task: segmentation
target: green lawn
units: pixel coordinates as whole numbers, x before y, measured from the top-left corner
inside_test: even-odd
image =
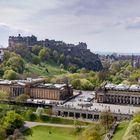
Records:
[[[124,121],[122,122],[118,125],[114,134],[112,140],[122,140],[122,138],[128,126],[129,122],[128,121]]]
[[[26,136],[28,132],[26,131],[24,132],[26,133],[24,133],[27,139],[28,140],[76,140],[78,138],[78,134],[76,132],[73,128],[66,128],[60,127],[44,126],[38,126],[34,127],[31,129],[32,133],[32,135],[30,135]]]

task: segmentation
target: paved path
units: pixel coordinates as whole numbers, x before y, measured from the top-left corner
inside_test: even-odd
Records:
[[[70,125],[58,124],[47,123],[33,122],[25,121],[25,125],[24,126],[25,128],[29,128],[34,127],[39,125],[44,126],[50,126],[61,127],[74,128],[75,126],[74,125]],[[88,126],[81,126],[83,128]]]

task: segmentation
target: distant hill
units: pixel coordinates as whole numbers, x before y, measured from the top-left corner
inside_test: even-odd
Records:
[[[78,68],[85,68],[89,70],[99,71],[103,69],[102,64],[98,56],[90,51],[87,47],[86,43],[81,42],[77,45],[71,44],[66,44],[65,42],[61,41],[50,40],[48,39],[38,41],[36,37],[32,35],[33,36],[27,36],[23,37],[20,35],[18,36],[10,36],[8,42],[9,40],[9,47],[8,47],[10,51],[16,51],[16,53],[19,53],[15,50],[15,46],[18,44],[20,44],[27,48],[28,48],[28,50],[32,52],[32,47],[36,45],[44,47],[49,48],[51,54],[50,54],[53,59],[53,53],[57,53],[59,55],[59,59],[55,60],[59,64],[63,64],[65,68],[68,68],[70,66],[74,66]]]

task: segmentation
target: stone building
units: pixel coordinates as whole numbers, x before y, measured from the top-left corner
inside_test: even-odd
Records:
[[[64,100],[68,98],[73,95],[73,90],[71,86],[69,84],[69,86],[65,84],[39,84],[41,85],[33,86],[31,87],[30,92],[30,97],[35,99],[35,98],[39,99],[43,99],[58,100]]]
[[[19,34],[18,36],[9,36],[9,41],[8,39],[9,47],[11,47],[17,44],[22,44],[28,47],[35,45],[37,42],[37,38],[36,37],[32,35],[33,36],[26,36],[24,37]]]
[[[36,99],[40,99],[57,100],[64,100],[72,96],[73,94],[73,89],[71,85],[61,84],[45,84],[45,81],[42,79],[29,79],[25,80],[15,80],[11,81],[7,80],[1,80],[0,83],[0,90],[5,91],[5,92],[10,93],[11,98],[13,98],[13,99],[18,96],[22,94],[27,94],[31,97],[30,98]]]
[[[96,96],[97,102],[102,103],[120,104],[125,104],[140,105],[140,86],[138,85],[129,85],[121,84],[117,85],[113,84],[105,84],[105,85],[99,88],[96,92]]]

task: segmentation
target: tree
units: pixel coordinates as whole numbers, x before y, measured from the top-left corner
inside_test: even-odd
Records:
[[[119,61],[112,63],[111,67],[110,68],[110,69],[113,75],[114,74],[115,74],[121,70],[121,66]]]
[[[65,55],[63,54],[61,54],[59,59],[59,63],[64,63],[65,57]]]
[[[22,94],[16,97],[16,102],[18,103],[22,103],[23,101],[23,103],[27,101],[27,99],[31,98],[28,96],[30,95],[24,94]]]
[[[25,116],[26,120],[31,121],[35,121],[37,119],[37,115],[33,113],[34,112],[30,109],[28,109],[25,114]]]
[[[84,68],[83,67],[80,71],[80,73],[84,73],[83,74],[88,72],[89,71]]]
[[[42,48],[42,46],[38,45],[34,45],[32,48],[32,52],[36,55],[38,55],[40,51]]]
[[[140,123],[134,123],[131,128],[130,131],[131,134],[135,136],[133,137],[136,137],[137,140],[140,140]]]
[[[103,81],[108,79],[109,74],[108,73],[107,71],[102,71],[98,72],[98,74],[99,80]]]
[[[35,55],[32,55],[32,63],[35,64],[39,64],[40,62],[40,57]]]
[[[2,69],[0,69],[0,76],[1,78],[4,74],[4,70]]]
[[[131,135],[127,137],[126,138],[125,140],[139,140],[133,135]]]
[[[50,57],[49,50],[45,48],[42,48],[39,53],[39,56],[41,60],[45,60],[49,58]]]
[[[60,69],[64,69],[64,65],[62,64],[60,64]]]
[[[15,80],[17,77],[17,75],[15,71],[13,70],[6,70],[4,73],[4,74],[3,78],[6,79],[11,80]]]
[[[137,82],[140,78],[140,71],[138,70],[135,71],[134,70],[130,77],[131,79],[132,80]]]
[[[75,130],[76,134],[77,133],[81,132],[82,128],[81,125],[82,125],[80,121],[74,120]]]
[[[8,61],[7,60],[10,58],[10,52],[8,51],[4,51],[4,60]]]
[[[26,59],[30,60],[31,55],[30,52],[31,54],[29,47],[26,47],[25,45],[18,43],[17,44],[11,47],[10,49],[17,54],[19,54],[22,58],[26,58]]]
[[[69,63],[71,60],[71,56],[69,55],[67,55],[66,58],[67,63]]]
[[[57,61],[59,57],[59,53],[55,50],[53,52],[53,57],[55,61]]]
[[[11,134],[15,131],[14,130],[18,128],[19,129],[22,125],[23,127],[24,122],[22,117],[14,111],[8,111],[6,115],[3,119],[3,126],[5,127],[7,134]]]
[[[10,94],[1,90],[0,93],[0,100],[9,100],[10,96]]]
[[[49,108],[47,111],[47,113],[50,118],[51,119],[53,112],[52,113],[52,108]]]
[[[10,68],[19,73],[22,73],[23,72],[25,67],[24,64],[23,59],[19,56],[14,56],[12,57],[6,62],[6,66],[10,67]]]
[[[97,124],[95,123],[94,125],[90,126],[83,131],[79,139],[80,140],[101,140],[102,139],[102,135],[104,134],[102,125],[98,123]]]
[[[70,65],[68,69],[71,73],[75,73],[77,71],[77,67],[73,65],[71,67]]]
[[[44,112],[43,108],[38,107],[36,111],[37,116],[40,117],[41,117],[42,113]]]
[[[72,85],[74,89],[80,89],[80,79],[73,79],[71,82]]]
[[[114,121],[114,117],[112,112],[108,111],[104,111],[102,112],[101,113],[100,118],[101,124],[107,128],[111,127],[109,126],[112,125]]]
[[[8,139],[9,140],[26,140],[26,139],[23,135],[19,130],[20,129],[15,129],[14,132],[14,134],[9,136]]]
[[[81,79],[80,81],[81,89],[86,90],[93,90],[94,88],[94,86],[89,80],[85,79]]]
[[[5,140],[6,138],[6,130],[2,127],[4,126],[0,126],[0,140]]]

